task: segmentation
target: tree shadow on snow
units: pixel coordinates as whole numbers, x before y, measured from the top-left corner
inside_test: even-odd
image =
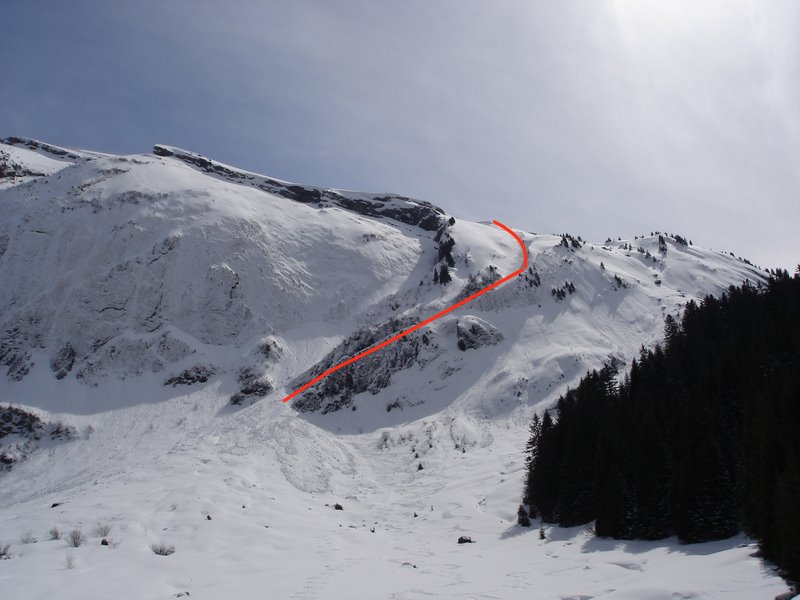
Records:
[[[743,546],[750,546],[754,542],[742,534],[723,540],[690,544],[683,544],[675,536],[659,540],[650,541],[642,540],[619,540],[594,536],[586,540],[581,549],[584,553],[615,551],[622,551],[633,554],[639,554],[662,548],[670,552],[678,553],[690,556],[706,556]]]

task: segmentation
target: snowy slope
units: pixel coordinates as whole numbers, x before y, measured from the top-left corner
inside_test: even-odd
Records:
[[[404,325],[428,316],[520,265],[519,247],[509,235],[488,224],[454,220],[432,205],[397,196],[323,190],[244,172],[179,149],[157,146],[154,155],[109,156],[12,138],[0,147],[25,174],[0,180],[0,363],[0,399],[75,431],[70,439],[30,439],[25,455],[0,476],[0,542],[11,543],[12,560],[0,562],[0,585],[10,598],[169,598],[188,591],[192,598],[743,598],[772,597],[786,586],[753,555],[753,545],[744,538],[694,546],[594,540],[584,531],[551,529],[547,541],[514,526],[528,420],[583,374],[609,358],[628,363],[641,345],[657,341],[665,314],[677,312],[687,301],[763,275],[741,260],[667,238],[667,253],[659,252],[658,236],[599,244],[561,245],[562,237],[520,232],[530,255],[530,271],[349,371],[334,388],[319,384],[291,405],[279,401],[311,375]],[[53,526],[66,530],[83,527],[88,544],[68,551],[63,540],[47,541]],[[447,262],[441,246],[452,237],[452,283],[434,285],[433,272]],[[111,525],[112,546],[101,546],[92,532],[98,522]],[[148,545],[162,542],[176,547],[172,556],[155,556]],[[0,439],[0,450],[23,443],[17,434]],[[458,535],[471,535],[477,544],[456,546]],[[238,406],[229,398],[250,388]],[[27,532],[39,541],[23,545]]]

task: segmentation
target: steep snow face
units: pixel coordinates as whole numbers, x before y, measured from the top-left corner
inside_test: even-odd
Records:
[[[358,320],[377,303],[400,292],[432,243],[419,228],[387,219],[370,218],[340,208],[292,202],[270,193],[206,176],[174,159],[142,156],[126,157],[87,156],[58,170],[2,191],[4,218],[0,226],[0,332],[0,358],[12,379],[24,378],[39,356],[62,376],[68,371],[90,382],[110,372],[127,377],[160,370],[193,354],[193,360],[219,360],[214,347],[244,347],[269,334],[284,334],[299,326],[320,323],[318,332],[309,327],[309,336],[331,335],[325,324]],[[9,152],[19,157],[19,149],[5,145]]]
[[[121,599],[146,597],[329,598],[575,598],[770,597],[785,588],[777,577],[763,568],[745,538],[688,548],[669,542],[616,544],[593,539],[581,530],[549,529],[547,541],[513,526],[522,487],[523,451],[529,421],[586,371],[611,358],[624,364],[661,335],[664,315],[678,312],[687,302],[763,275],[741,260],[657,235],[596,245],[560,236],[519,232],[530,254],[530,269],[505,285],[310,388],[287,406],[279,400],[323,370],[520,268],[520,250],[515,240],[495,226],[452,219],[431,205],[396,196],[322,190],[247,173],[179,149],[158,146],[153,156],[109,156],[12,138],[0,147],[14,162],[14,175],[0,177],[0,363],[0,400],[23,408],[34,418],[6,409],[12,421],[0,449],[13,464],[0,475],[0,543],[12,543],[12,561],[0,561],[4,590],[10,598],[103,598],[112,587]],[[66,568],[64,540],[46,541],[51,527],[85,529],[91,544],[72,550],[76,571]],[[111,524],[111,547],[102,546],[92,532],[97,522]],[[177,548],[171,557],[155,556],[149,545],[162,542]],[[478,544],[456,546],[459,535],[471,535]],[[15,543],[30,532],[39,544]],[[450,283],[434,283],[446,267]],[[71,435],[50,440],[54,431]]]

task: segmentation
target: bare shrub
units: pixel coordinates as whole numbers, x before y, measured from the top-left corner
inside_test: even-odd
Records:
[[[10,544],[4,544],[0,543],[0,560],[6,560],[11,558],[10,548],[11,549]]]
[[[163,543],[154,543],[150,545],[151,551],[157,555],[162,556],[166,556],[170,555],[175,552],[175,547],[171,545],[167,545]]]
[[[65,558],[64,564],[66,569],[72,569],[75,567],[76,559],[75,555],[72,551],[67,551]]]
[[[96,526],[95,531],[97,537],[105,538],[109,535],[112,528],[110,524],[104,523],[100,523]]]
[[[58,527],[54,527],[50,529],[49,534],[49,539],[52,540],[60,540],[62,535],[62,534]]]
[[[36,537],[33,536],[32,532],[29,531],[27,532],[21,536],[20,541],[23,544],[29,544],[36,543],[37,541]]]
[[[81,529],[78,528],[71,531],[67,534],[66,540],[69,547],[77,548],[86,542],[86,538]]]

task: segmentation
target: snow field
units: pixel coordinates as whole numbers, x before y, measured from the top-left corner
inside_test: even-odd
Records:
[[[42,441],[41,449],[0,477],[0,544],[11,544],[12,560],[0,561],[0,589],[4,598],[162,599],[189,592],[192,598],[415,599],[737,599],[772,598],[787,586],[754,555],[755,546],[745,537],[685,547],[676,542],[621,542],[594,539],[586,528],[547,528],[547,540],[514,524],[521,493],[528,423],[586,371],[613,357],[627,365],[641,346],[659,340],[665,315],[677,313],[686,302],[763,274],[728,255],[669,241],[666,257],[659,254],[657,236],[565,249],[557,236],[521,232],[540,285],[527,273],[429,327],[440,351],[428,362],[394,373],[387,388],[354,396],[352,409],[326,415],[300,414],[281,402],[294,378],[309,369],[356,329],[405,314],[424,318],[452,303],[468,280],[494,265],[501,276],[519,268],[519,248],[508,234],[491,225],[455,220],[453,282],[445,287],[430,283],[436,252],[433,233],[386,218],[366,217],[338,207],[318,208],[214,177],[175,159],[150,156],[115,157],[75,151],[69,160],[4,144],[17,160],[48,174],[0,188],[5,217],[0,222],[0,325],[25,333],[17,342],[30,344],[31,371],[19,381],[0,380],[0,399],[74,426],[80,438],[69,442]],[[275,389],[253,406],[228,407],[241,367],[260,364]],[[461,352],[455,336],[456,323],[471,314],[500,331],[502,342]],[[55,379],[49,360],[67,340],[90,365],[86,377]],[[215,366],[216,374],[208,383],[164,387],[165,379],[197,363]],[[46,538],[54,525],[66,533],[79,526],[89,539],[77,549]],[[264,341],[275,341],[281,355],[266,360],[257,350]],[[112,546],[101,546],[96,524],[109,524]],[[550,291],[573,282],[576,291],[558,302]],[[174,555],[156,556],[151,544],[175,546]],[[475,544],[456,545],[459,535],[471,536]],[[37,543],[20,542],[30,531]]]

